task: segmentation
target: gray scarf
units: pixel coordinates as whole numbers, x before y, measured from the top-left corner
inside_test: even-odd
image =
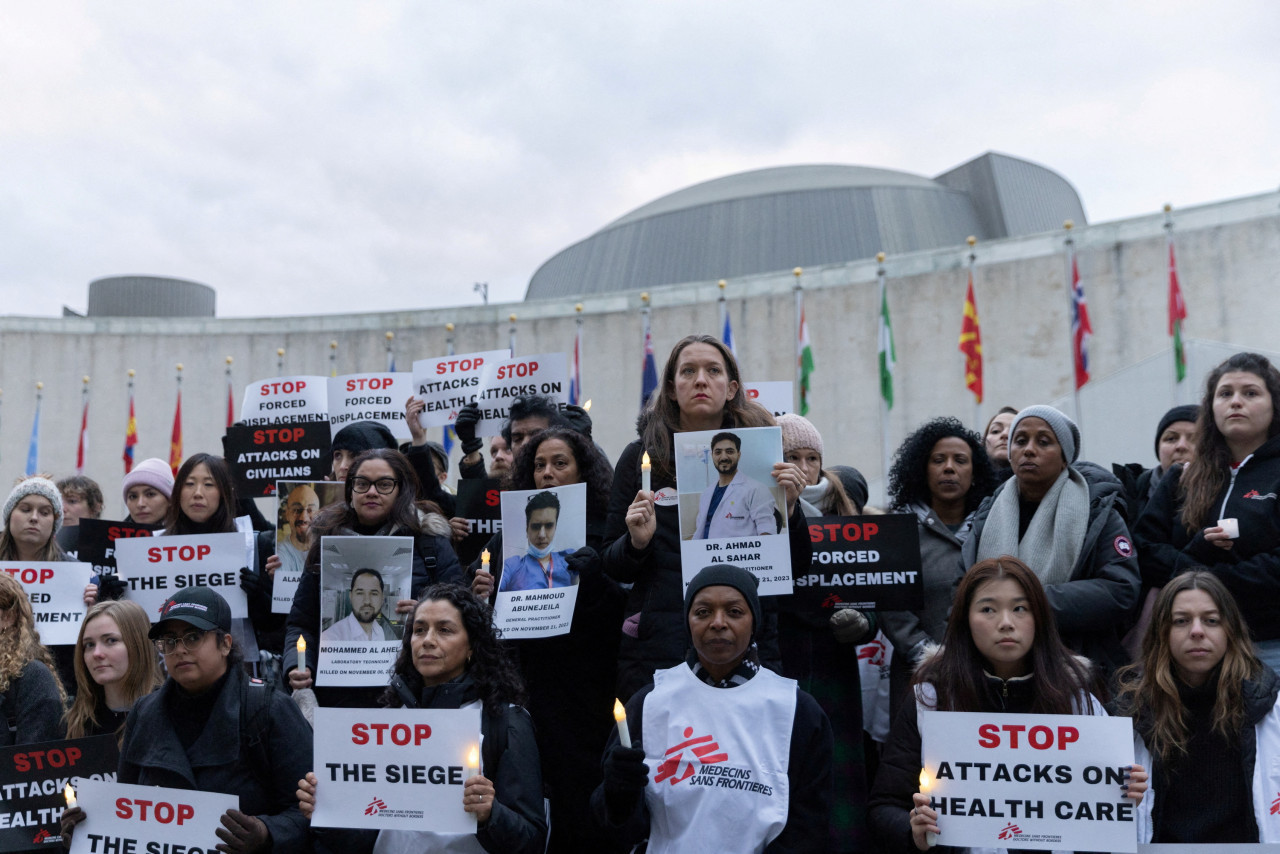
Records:
[[[997,492],[980,537],[977,552],[978,561],[1008,554],[1018,558],[1028,565],[1045,586],[1070,581],[1088,527],[1089,507],[1089,489],[1081,474],[1069,466],[1058,478],[1038,506],[1024,536],[1019,542],[1020,508],[1016,477],[1007,481]]]

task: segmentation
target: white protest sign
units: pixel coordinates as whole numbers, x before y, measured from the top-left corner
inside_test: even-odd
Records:
[[[80,627],[87,609],[84,603],[84,591],[93,573],[93,568],[89,563],[66,562],[36,563],[0,562],[0,572],[7,573],[20,583],[28,595],[41,642],[46,645],[76,643]]]
[[[776,417],[793,412],[793,381],[769,381],[767,382],[744,382],[744,391],[747,398],[759,404],[772,413]]]
[[[160,610],[166,600],[178,591],[191,586],[207,586],[219,593],[230,604],[232,618],[248,618],[246,596],[239,584],[240,569],[246,565],[246,539],[242,532],[220,534],[168,536],[118,540],[115,545],[118,573],[128,584],[127,598],[141,605],[154,623],[161,620]]]
[[[714,564],[734,564],[754,574],[760,582],[759,595],[785,595],[794,592],[784,493],[772,476],[773,464],[782,461],[781,428],[763,427],[681,433],[674,435],[680,523],[682,576],[686,586],[703,567]]]
[[[302,421],[312,418],[327,418],[328,378],[321,376],[293,376],[271,378],[253,382],[246,387],[240,414],[240,421],[253,426]]]
[[[925,780],[922,790],[931,797],[946,844],[954,846],[1028,848],[1123,852],[1137,852],[1135,802],[1121,796],[1124,768],[1134,762],[1132,723],[1130,718],[1080,715],[1023,715],[924,711],[918,715]]]
[[[344,426],[355,421],[375,421],[386,427],[395,438],[406,439],[411,435],[404,415],[405,403],[414,392],[413,375],[407,372],[381,372],[346,375],[328,379],[328,415],[334,435]]]
[[[508,360],[511,356],[509,349],[505,349],[418,360],[413,363],[412,390],[416,397],[424,401],[426,407],[420,417],[422,427],[445,426],[453,423],[460,408],[475,401],[480,390],[480,380],[488,365]]]
[[[187,854],[213,854],[221,841],[215,832],[221,827],[221,817],[230,809],[239,809],[239,798],[235,795],[121,783],[102,780],[80,779],[75,787],[78,804],[84,811],[86,818],[73,832],[70,854],[143,854],[147,852],[176,852],[180,849]]]
[[[477,827],[475,816],[462,808],[465,779],[481,772],[466,765],[469,752],[479,747],[480,709],[348,709],[320,707],[314,711],[314,763],[317,782],[313,826],[428,831],[445,834],[475,834]]]
[[[578,591],[579,574],[570,570],[566,556],[586,545],[586,484],[579,483],[546,489],[502,492],[501,503],[504,536],[501,563],[494,609],[494,623],[504,639],[543,637],[565,634],[570,630]]]
[[[568,385],[567,354],[555,353],[515,358],[487,365],[480,381],[480,389],[476,399],[481,409],[481,420],[477,426],[476,436],[498,435],[509,416],[510,404],[517,398],[533,396],[547,396],[562,409],[568,404]]]
[[[405,627],[402,616],[396,610],[397,601],[411,599],[413,543],[412,537],[365,536],[321,537],[321,627],[316,684],[323,686],[386,686],[399,649]]]

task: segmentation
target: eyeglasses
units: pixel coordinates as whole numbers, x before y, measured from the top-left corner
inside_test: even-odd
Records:
[[[353,488],[354,492],[362,494],[367,493],[372,486],[380,494],[386,495],[391,493],[397,488],[398,484],[397,480],[388,477],[380,478],[375,481],[371,481],[366,478],[357,476],[353,480]]]
[[[193,651],[199,646],[208,630],[192,630],[179,637],[168,636],[155,639],[153,642],[160,654],[169,655],[174,653],[180,642],[186,650]]]

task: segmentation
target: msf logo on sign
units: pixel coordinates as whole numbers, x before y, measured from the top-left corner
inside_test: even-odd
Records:
[[[1270,807],[1270,814],[1273,815],[1280,814],[1280,795],[1279,793],[1272,803]]]
[[[47,829],[42,828],[33,838],[33,843],[42,843],[48,840],[52,842],[53,838]]]
[[[998,839],[1003,840],[1013,839],[1024,832],[1015,824],[1009,823],[1006,827],[1001,830],[998,835]]]
[[[686,740],[668,749],[664,755],[665,759],[658,767],[653,782],[658,783],[669,780],[671,785],[675,785],[687,779],[695,773],[694,760],[703,765],[722,763],[728,761],[728,754],[718,751],[722,750],[710,734],[692,739],[693,731],[692,727],[686,727],[683,733]],[[688,759],[685,754],[686,748],[693,757]]]
[[[379,798],[375,797],[367,807],[364,812],[365,815],[377,815],[382,810],[386,809],[387,807],[386,803]]]

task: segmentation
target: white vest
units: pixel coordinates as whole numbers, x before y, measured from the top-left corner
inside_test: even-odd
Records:
[[[655,688],[644,700],[642,739],[651,776],[644,792],[650,815],[649,854],[700,851],[733,852],[760,852],[783,831],[788,816],[790,743],[796,708],[797,683],[762,668],[748,683],[730,688],[715,688],[699,680],[685,663],[654,673]]]
[[[425,831],[381,830],[379,834],[373,850],[375,854],[443,854],[457,852],[461,854],[485,854],[485,850],[479,842],[476,834],[439,834]]]

